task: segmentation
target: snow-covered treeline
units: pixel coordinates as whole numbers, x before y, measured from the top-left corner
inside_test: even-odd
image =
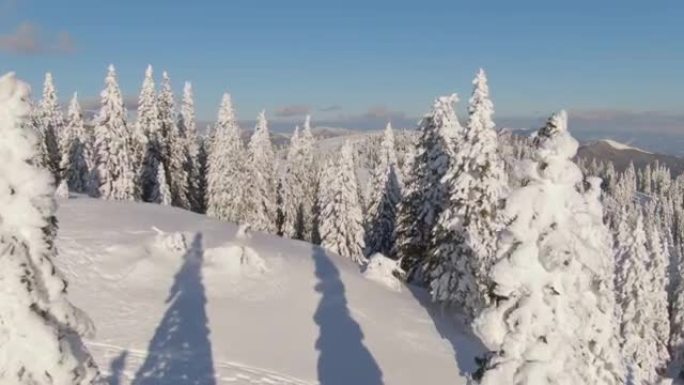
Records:
[[[223,94],[215,123],[203,137],[196,128],[192,85],[186,82],[178,108],[169,75],[164,71],[157,89],[151,66],[144,73],[135,121],[129,121],[113,65],[106,74],[99,112],[92,122],[85,121],[75,94],[64,117],[51,74],[46,75],[43,96],[19,121],[39,136],[33,153],[23,155],[33,157],[43,174],[50,173],[61,197],[69,197],[69,191],[107,199],[140,201],[176,206],[230,222],[249,223],[253,229],[318,244],[365,267],[370,256],[379,253],[398,262],[397,276],[427,289],[443,309],[468,320],[489,351],[472,379],[483,384],[654,384],[684,373],[684,176],[673,178],[667,168],[657,164],[617,173],[613,164],[575,159],[579,145],[568,130],[568,115],[561,110],[530,137],[497,130],[487,77],[483,69],[476,73],[463,120],[456,114],[459,97],[453,94],[436,98],[413,132],[396,132],[390,123],[381,133],[347,141],[331,151],[318,151],[310,116],[295,129],[281,157],[273,146],[266,113],[261,111],[249,142],[244,142],[231,95]],[[8,120],[7,129],[14,129],[14,120]]]

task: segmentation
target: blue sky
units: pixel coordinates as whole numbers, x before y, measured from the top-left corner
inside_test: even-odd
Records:
[[[72,1],[0,0],[0,71],[14,70],[39,90],[44,71],[52,71],[63,99],[76,90],[85,99],[94,99],[101,88],[107,64],[116,64],[124,94],[135,100],[146,64],[152,64],[157,72],[167,69],[178,91],[186,79],[194,83],[199,119],[212,120],[221,95],[226,90],[232,93],[241,119],[251,119],[264,107],[274,120],[297,121],[306,110],[319,120],[349,126],[372,126],[388,119],[409,123],[428,109],[435,96],[456,92],[461,96],[461,112],[470,92],[470,80],[480,66],[487,71],[498,118],[511,124],[540,120],[556,109],[568,108],[582,129],[600,128],[683,132],[684,96],[684,1],[399,1],[194,1]]]

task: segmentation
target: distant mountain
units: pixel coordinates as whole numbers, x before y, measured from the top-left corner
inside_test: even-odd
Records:
[[[657,161],[661,164],[666,165],[671,171],[674,177],[684,172],[684,158],[663,154],[653,153],[612,140],[604,139],[586,143],[581,145],[578,151],[578,157],[589,160],[594,159],[613,162],[616,169],[621,171],[628,167],[630,162],[633,162],[636,168],[642,168]]]

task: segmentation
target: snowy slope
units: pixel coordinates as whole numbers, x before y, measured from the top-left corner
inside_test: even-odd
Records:
[[[236,237],[237,227],[177,209],[156,205],[95,200],[80,197],[60,202],[59,265],[70,282],[70,299],[90,314],[98,329],[96,337],[87,342],[110,384],[356,384],[465,384],[461,371],[473,371],[475,357],[482,349],[480,343],[435,311],[426,307],[425,292],[404,287],[398,292],[362,275],[353,263],[308,244],[256,233],[249,237]],[[187,251],[181,237],[173,232],[182,232],[186,235]],[[166,235],[158,235],[152,227],[160,228]]]
[[[609,139],[604,139],[600,142],[604,142],[614,148],[620,150],[633,150],[641,152],[648,154],[652,154],[652,153],[632,146]]]

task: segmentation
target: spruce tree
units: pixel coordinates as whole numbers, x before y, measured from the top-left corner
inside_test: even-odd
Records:
[[[378,252],[389,256],[394,248],[394,240],[398,206],[401,199],[401,187],[395,145],[394,134],[390,123],[388,123],[384,132],[379,154],[372,171],[371,190],[371,197],[367,215],[366,235],[365,239],[366,251],[366,257]]]
[[[422,119],[419,125],[419,136],[411,169],[406,178],[404,195],[399,208],[396,232],[396,256],[401,259],[401,266],[407,273],[407,278],[418,283],[425,283],[426,279],[421,273],[420,268],[428,251],[433,228],[447,201],[447,191],[442,181],[454,157],[454,152],[463,130],[454,111],[454,103],[459,99],[454,95],[439,98],[435,101],[431,112]]]
[[[187,153],[187,157],[184,168],[187,176],[187,195],[191,210],[197,212],[201,212],[203,204],[200,189],[202,169],[200,165],[199,157],[200,147],[195,118],[195,111],[192,86],[190,82],[186,82],[183,91],[183,96],[178,121],[179,131],[183,133],[186,141],[185,146]]]
[[[190,205],[188,194],[188,175],[186,171],[186,166],[188,158],[188,152],[186,139],[184,133],[180,129],[176,121],[175,102],[170,79],[167,72],[163,72],[159,94],[157,99],[162,140],[161,142],[162,162],[165,168],[167,174],[167,178],[172,198],[172,204],[177,207],[189,209]]]
[[[504,216],[511,219],[499,236],[500,250],[490,272],[495,299],[474,321],[474,329],[492,353],[476,376],[482,385],[516,384],[521,385],[556,384],[616,385],[624,383],[625,375],[621,362],[615,324],[610,235],[602,220],[599,179],[595,178],[584,180],[581,171],[571,160],[576,154],[578,142],[568,134],[565,111],[553,116],[535,137],[536,155],[526,168],[527,176],[523,185],[511,193],[507,200]]]
[[[162,164],[158,164],[156,190],[152,192],[152,202],[161,204],[167,206],[172,205],[172,198],[169,185],[168,184],[165,171]]]
[[[307,115],[302,131],[297,127],[291,139],[286,160],[286,171],[283,180],[283,234],[290,238],[310,241],[312,229],[312,211],[315,198],[314,183],[314,161],[313,148],[315,140],[311,131],[310,117]]]
[[[364,255],[364,235],[363,220],[357,190],[357,182],[353,159],[353,147],[348,140],[340,150],[339,160],[336,165],[332,160],[328,161],[321,177],[321,187],[319,191],[319,197],[321,210],[319,218],[321,243],[323,247],[362,265],[367,261]]]
[[[59,146],[59,136],[64,126],[64,117],[59,102],[51,73],[47,72],[45,76],[42,100],[39,105],[38,114],[39,131],[41,135],[40,142],[42,165],[50,171],[57,181],[61,177],[60,172],[60,168],[61,152]]]
[[[647,242],[641,210],[629,204],[621,212],[616,239],[617,245],[616,275],[615,280],[620,328],[622,353],[625,358],[634,383],[645,384],[656,384],[659,379],[659,372],[663,367],[667,354],[666,347],[659,342],[655,312],[653,279],[648,269],[650,257],[647,248]]]
[[[240,137],[240,129],[237,122],[230,95],[224,94],[221,103],[216,124],[214,127],[212,137],[204,140],[204,147],[208,148],[206,177],[207,181],[206,193],[207,215],[216,218],[236,223],[244,221],[246,211],[246,198],[247,192],[246,157],[244,145]]]
[[[52,261],[57,256],[54,241],[56,227],[53,177],[34,165],[38,139],[23,123],[29,112],[29,87],[10,73],[0,78],[0,129],[3,139],[0,143],[0,152],[4,154],[0,182],[3,191],[13,191],[1,197],[2,222],[0,226],[0,262],[0,296],[3,309],[0,313],[0,337],[3,342],[1,350],[5,358],[0,376],[0,383],[21,385],[54,384],[85,385],[97,382],[98,373],[91,356],[75,334],[87,335],[93,331],[92,324],[85,313],[71,304],[67,297],[67,284]]]
[[[143,201],[152,202],[154,200],[152,196],[154,191],[158,191],[157,180],[157,172],[158,166],[162,161],[162,147],[163,139],[161,133],[161,125],[159,119],[159,111],[157,105],[157,97],[153,75],[153,71],[152,66],[147,66],[138,101],[138,115],[136,126],[137,148],[140,154],[136,154],[138,167],[138,182],[141,195]]]
[[[500,202],[506,186],[506,175],[503,162],[498,155],[497,134],[492,120],[493,108],[484,71],[480,70],[473,82],[474,87],[468,110],[469,116],[464,137],[459,146],[456,160],[452,161],[442,181],[446,186],[448,197],[446,207],[441,213],[433,232],[430,255],[424,266],[425,274],[429,278],[432,295],[436,301],[452,303],[462,308],[469,316],[474,317],[480,309],[486,305],[491,284],[487,278],[496,252],[497,233],[502,226],[499,211]]]
[[[255,130],[250,140],[247,151],[248,158],[248,192],[246,197],[246,208],[245,221],[253,226],[253,230],[276,233],[276,201],[275,156],[264,111],[258,115]]]
[[[116,78],[116,73],[113,65],[110,64],[105,82],[105,88],[101,94],[101,108],[98,115],[95,119],[95,138],[96,164],[91,174],[92,178],[91,182],[95,190],[94,195],[107,199],[122,200],[135,200],[138,195],[134,166],[130,149],[132,145],[132,136],[127,126],[126,119],[127,112],[124,106],[122,96]]]
[[[70,190],[73,191],[83,193],[87,192],[89,180],[89,169],[87,160],[88,152],[92,150],[91,138],[86,129],[84,123],[81,108],[75,93],[70,103],[67,116],[67,123],[60,138],[60,146],[63,150],[62,157],[60,164],[60,170],[62,170],[62,180],[66,181]]]

